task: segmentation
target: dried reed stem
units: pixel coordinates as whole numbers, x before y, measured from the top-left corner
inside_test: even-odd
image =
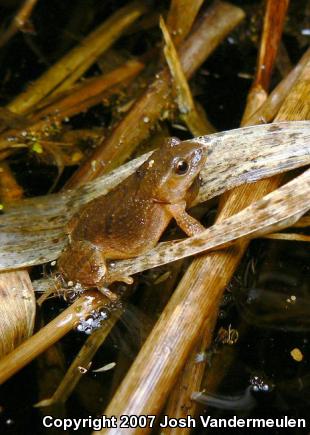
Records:
[[[23,343],[9,354],[4,357],[0,360],[0,385],[49,347],[60,339],[74,327],[83,319],[84,319],[94,311],[110,303],[100,292],[94,291],[89,291],[84,294],[75,302],[54,319],[45,326],[38,332]]]
[[[25,0],[16,14],[9,26],[6,30],[0,37],[0,48],[4,46],[19,30],[23,30],[27,23],[32,12],[32,11],[36,4],[38,0]]]
[[[149,134],[151,130],[159,119],[165,116],[166,112],[171,109],[171,91],[169,70],[166,68],[158,73],[157,77],[124,118],[115,128],[109,137],[98,147],[94,153],[75,173],[67,185],[68,188],[82,184],[120,165],[130,156],[132,152]],[[225,37],[244,17],[243,11],[235,6],[220,1],[213,4],[199,21],[199,25],[182,45],[179,54],[182,67],[187,78],[191,77],[194,72],[213,51]],[[94,171],[94,162],[96,167]]]
[[[50,68],[23,92],[12,101],[7,107],[13,112],[20,113],[28,113],[33,107],[37,103],[57,89],[58,92],[63,91],[65,86],[66,89],[76,81],[96,60],[104,51],[108,49],[135,20],[145,12],[146,8],[144,4],[134,1],[120,9],[110,17],[99,27],[83,40],[81,44],[73,49]]]
[[[266,3],[266,8],[262,35],[257,63],[256,75],[247,99],[247,103],[244,112],[241,124],[244,125],[249,125],[247,122],[248,118],[262,105],[266,99],[272,72],[281,38],[289,0],[268,0]]]

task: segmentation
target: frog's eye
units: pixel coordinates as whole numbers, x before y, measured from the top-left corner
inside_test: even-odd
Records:
[[[176,174],[181,175],[183,175],[187,173],[189,169],[189,165],[187,161],[182,159],[179,159],[175,164],[175,170]]]

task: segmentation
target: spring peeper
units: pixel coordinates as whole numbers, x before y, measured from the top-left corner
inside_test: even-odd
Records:
[[[182,142],[174,138],[157,150],[130,176],[107,194],[88,203],[68,224],[69,243],[58,259],[58,268],[65,280],[80,284],[84,289],[93,287],[102,288],[107,280],[107,260],[125,259],[141,255],[155,246],[172,218],[176,220],[179,227],[188,235],[193,235],[200,231],[205,230],[203,226],[185,211],[186,204],[192,201],[198,192],[197,185],[198,175],[205,162],[205,153],[201,144],[189,141]],[[119,281],[131,281],[126,277],[119,277]]]

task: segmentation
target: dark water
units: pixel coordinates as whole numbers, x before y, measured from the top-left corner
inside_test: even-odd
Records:
[[[234,357],[217,392],[213,392],[217,400],[208,399],[210,405],[207,410],[201,409],[201,414],[219,418],[241,417],[256,418],[280,417],[307,418],[310,401],[310,321],[309,248],[307,243],[254,241],[224,297],[217,329],[230,327],[238,330],[239,338],[233,349]],[[139,309],[139,299],[151,277],[147,273],[141,280],[124,322],[115,328],[111,338],[100,349],[92,361],[96,369],[116,360],[123,369],[117,375],[112,371],[97,374],[90,371],[82,379],[66,405],[55,409],[37,409],[32,406],[53,391],[85,340],[85,335],[72,331],[47,354],[37,359],[4,385],[0,391],[0,433],[16,434],[41,433],[62,433],[62,430],[42,429],[42,418],[45,413],[69,417],[86,417],[99,414],[108,402],[111,394],[138,350],[148,322]],[[40,0],[32,17],[34,32],[17,34],[0,52],[0,102],[5,104],[58,58],[125,1],[78,0],[67,2],[56,0]],[[247,21],[230,35],[195,75],[192,85],[196,97],[205,108],[212,123],[220,130],[234,128],[239,125],[248,90],[255,70],[259,24],[262,11],[260,1],[233,1],[248,11]],[[38,160],[35,156],[23,151],[11,157],[10,163],[28,196],[46,193],[53,182],[56,172],[55,167]],[[306,0],[294,0],[291,4],[283,40],[292,63],[296,62],[306,48],[307,37],[303,34],[309,26],[309,7]],[[152,29],[145,33],[133,34],[121,39],[115,46],[119,49],[127,49],[136,54],[148,50],[159,37],[159,31]],[[109,110],[98,107],[74,120],[73,126],[81,125],[91,127],[108,125],[111,117]],[[38,313],[37,326],[53,318],[67,305],[59,300],[52,300]],[[17,2],[10,8],[7,2],[0,2],[1,22],[8,23],[13,15]],[[304,434],[309,429],[270,429],[268,433]],[[212,352],[220,352],[224,359],[231,346],[216,342],[212,347]],[[241,410],[231,409],[234,397],[249,397]],[[303,357],[301,362],[294,360],[291,352],[297,348]],[[273,77],[273,85],[281,78],[280,72],[276,70]],[[154,2],[154,7],[164,7],[168,2]],[[35,278],[41,274],[41,267],[32,271]],[[65,180],[75,168],[71,168],[62,175]],[[253,433],[248,429],[239,429],[240,433]],[[223,429],[212,429],[212,433],[223,433]],[[196,433],[205,433],[206,429],[197,428]],[[170,128],[171,135],[179,133]],[[91,433],[88,429],[77,433]]]

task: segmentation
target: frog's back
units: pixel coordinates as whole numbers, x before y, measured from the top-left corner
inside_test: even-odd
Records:
[[[116,259],[133,257],[142,253],[155,246],[171,217],[163,207],[155,202],[151,196],[147,195],[141,190],[135,174],[134,174],[116,188],[107,194],[92,201],[84,207],[82,211],[77,218],[77,224],[74,228],[71,234],[71,241],[86,240],[91,242],[103,251],[105,258]]]

